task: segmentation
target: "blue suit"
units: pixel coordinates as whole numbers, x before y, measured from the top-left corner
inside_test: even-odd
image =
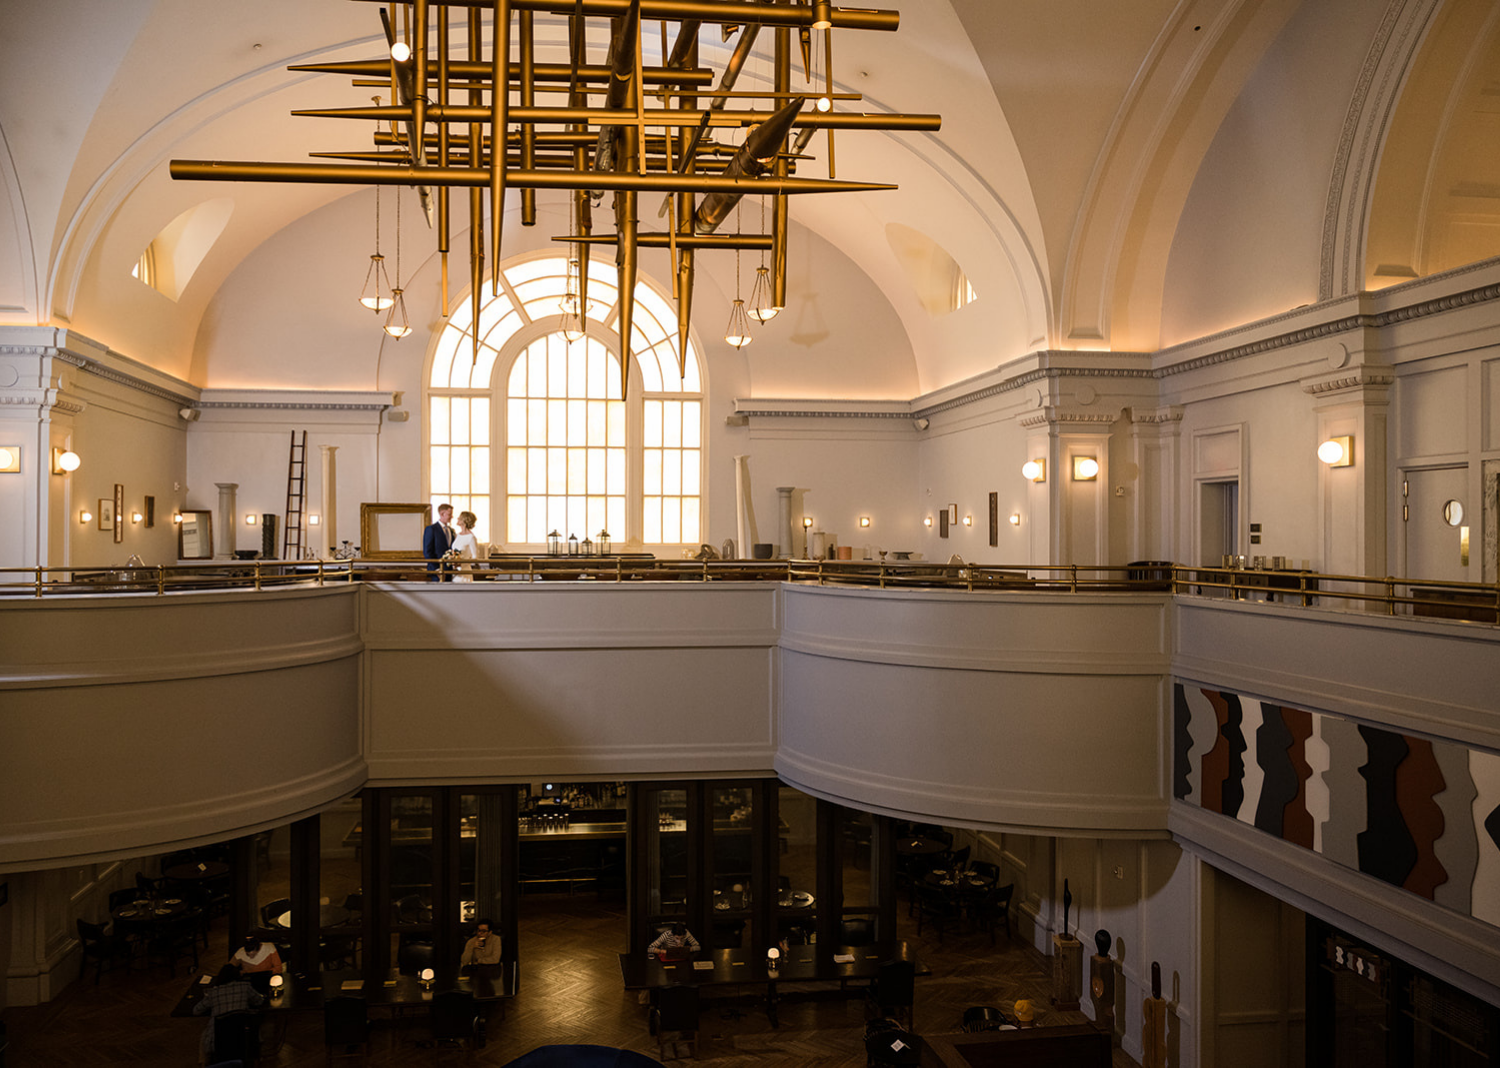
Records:
[[[440,568],[440,560],[451,546],[451,538],[440,520],[424,528],[422,554],[429,562],[426,568],[431,572],[437,572]],[[452,576],[443,576],[443,581],[450,580]],[[433,581],[439,581],[438,577],[434,575]]]

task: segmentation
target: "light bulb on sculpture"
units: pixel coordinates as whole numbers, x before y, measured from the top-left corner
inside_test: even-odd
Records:
[[[411,58],[411,48],[404,42],[398,41],[390,47],[390,57],[398,63],[405,63]]]

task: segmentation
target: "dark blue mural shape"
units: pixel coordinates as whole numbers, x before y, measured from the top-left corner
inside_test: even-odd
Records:
[[[1359,774],[1366,780],[1367,828],[1356,836],[1359,870],[1397,886],[1402,886],[1418,860],[1418,849],[1401,814],[1396,793],[1396,768],[1409,753],[1409,747],[1400,735],[1360,724],[1358,730],[1367,746],[1367,762],[1359,768]]]
[[[1284,721],[1279,706],[1262,702],[1263,720],[1256,733],[1257,761],[1264,774],[1263,786],[1254,819],[1256,828],[1279,837],[1283,835],[1285,811],[1288,804],[1296,799],[1300,791],[1300,783],[1289,752],[1294,740]]]
[[[1189,771],[1192,740],[1189,728],[1191,713],[1185,694],[1185,689],[1181,683],[1174,684],[1174,726],[1173,795],[1175,799],[1182,800],[1190,796],[1191,790]]]

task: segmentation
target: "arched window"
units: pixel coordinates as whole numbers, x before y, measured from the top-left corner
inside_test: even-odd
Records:
[[[552,251],[512,261],[500,271],[501,294],[483,299],[476,330],[468,298],[458,301],[433,350],[427,390],[428,492],[433,505],[446,501],[477,516],[479,538],[515,550],[543,550],[549,531],[585,540],[606,529],[617,547],[634,537],[648,546],[701,543],[703,390],[697,353],[690,342],[684,370],[678,370],[675,313],[668,301],[644,280],[636,284],[629,394],[622,402],[616,323],[619,309],[616,276],[612,266],[589,264],[587,334],[570,343],[563,333],[562,301],[567,294],[567,258]]]

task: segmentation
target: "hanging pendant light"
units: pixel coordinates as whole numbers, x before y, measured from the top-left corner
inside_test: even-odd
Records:
[[[384,258],[380,251],[380,198],[381,188],[378,184],[375,188],[375,250],[371,257],[364,285],[359,300],[361,305],[378,314],[392,306],[393,298],[390,294],[392,287],[384,265]],[[382,98],[376,96],[372,98],[378,107]]]
[[[753,340],[750,334],[749,316],[743,300],[740,295],[740,251],[736,246],[735,257],[736,297],[732,306],[725,334],[725,341],[737,349],[741,349]],[[739,207],[736,205],[737,223],[737,233]]]
[[[581,295],[581,286],[580,281],[582,269],[579,250],[575,250],[568,260],[565,293],[559,301],[559,306],[564,316],[562,327],[562,332],[566,341],[571,344],[583,338],[586,333],[585,315],[586,311]]]
[[[725,337],[726,342],[738,349],[742,348],[750,343],[753,339],[750,335],[749,317],[743,300],[737,297],[733,302]]]
[[[398,187],[396,195],[396,282],[391,291],[391,301],[388,315],[383,328],[388,335],[397,340],[404,338],[412,332],[408,319],[401,282],[400,263],[401,234],[400,227],[400,192]]]
[[[766,322],[775,317],[780,309],[772,305],[771,286],[768,267],[762,263],[756,270],[756,277],[752,289],[752,293],[746,313],[750,317],[762,323]]]
[[[750,317],[761,323],[767,322],[776,316],[781,309],[774,305],[773,287],[769,275],[769,269],[765,263],[765,253],[762,249],[760,264],[757,268],[755,280],[752,289],[752,293],[746,313]],[[765,198],[761,197],[761,231],[765,232]]]

